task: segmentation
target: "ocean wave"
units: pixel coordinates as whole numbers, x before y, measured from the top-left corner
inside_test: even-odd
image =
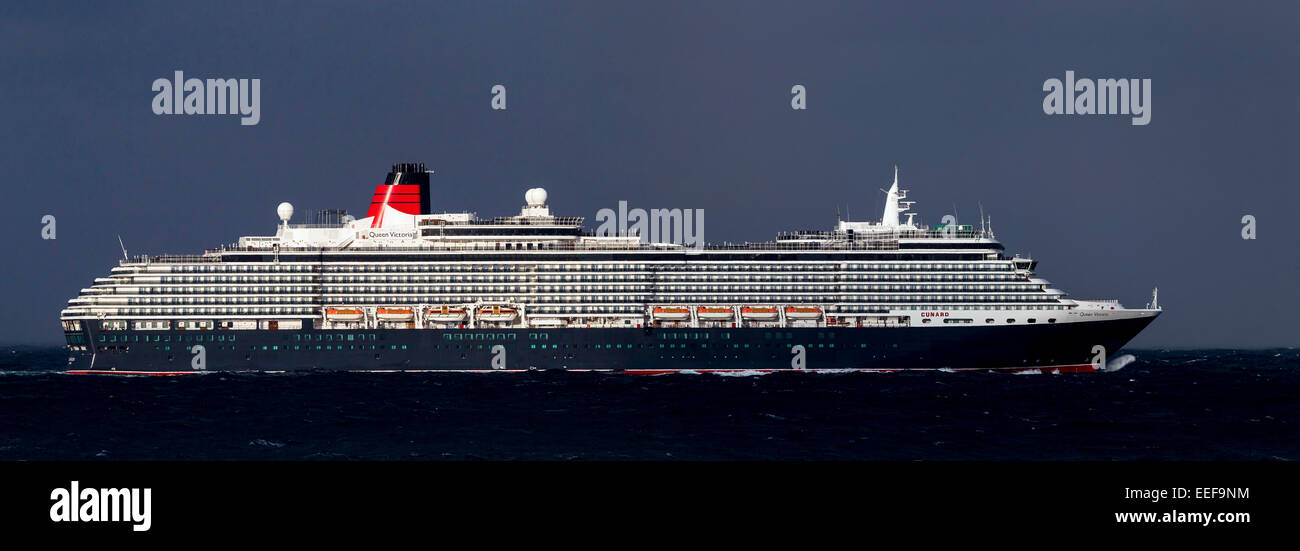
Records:
[[[766,375],[768,372],[756,370],[743,370],[741,371],[723,371],[713,372],[714,375],[730,377],[746,377]]]
[[[1118,371],[1136,360],[1135,356],[1131,354],[1123,354],[1108,361],[1106,366],[1102,371],[1111,372]]]

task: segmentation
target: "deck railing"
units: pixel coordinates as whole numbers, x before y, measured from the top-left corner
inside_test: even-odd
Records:
[[[441,242],[418,246],[392,246],[368,244],[360,248],[355,241],[350,248],[278,246],[275,242],[246,242],[244,247],[233,244],[206,250],[203,255],[187,254],[138,255],[122,263],[173,263],[220,262],[223,254],[248,252],[267,253],[337,252],[370,253],[405,252],[499,252],[516,253],[522,251],[537,252],[590,251],[680,251],[684,253],[718,251],[885,251],[899,250],[899,239],[939,239],[943,238],[974,239],[992,238],[990,233],[978,231],[958,231],[947,233],[942,230],[917,230],[892,233],[884,235],[846,239],[843,232],[796,232],[779,234],[774,241],[734,243],[727,242],[693,246],[657,243],[597,242],[577,240],[542,242],[531,248],[507,248],[503,242]]]

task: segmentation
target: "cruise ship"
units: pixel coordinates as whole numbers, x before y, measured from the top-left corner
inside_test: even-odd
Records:
[[[965,370],[1062,373],[1106,370],[1106,360],[1161,314],[1155,298],[1143,309],[1125,308],[1115,300],[1076,300],[1036,275],[1034,259],[1007,255],[988,224],[918,226],[896,168],[880,221],[838,221],[832,230],[787,232],[765,242],[691,245],[653,242],[640,232],[584,230],[582,217],[553,215],[545,189],[528,189],[518,215],[481,218],[471,212],[435,212],[431,207],[431,172],[421,163],[398,163],[375,190],[364,218],[355,218],[333,209],[294,225],[292,204],[279,203],[275,235],[240,237],[237,242],[199,254],[127,257],[71,300],[60,315],[70,356],[70,374],[188,374],[219,371],[517,372],[535,370],[604,371],[638,374],[709,372]],[[655,212],[655,223],[682,224],[675,211]]]

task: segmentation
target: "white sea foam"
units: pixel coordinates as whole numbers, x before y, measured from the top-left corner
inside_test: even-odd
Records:
[[[1110,359],[1104,369],[1107,372],[1113,372],[1121,369],[1136,360],[1135,356],[1131,354],[1126,354]]]
[[[740,371],[724,371],[714,372],[713,374],[720,376],[735,377],[740,377],[759,376],[767,374],[767,372],[755,370],[742,370]]]

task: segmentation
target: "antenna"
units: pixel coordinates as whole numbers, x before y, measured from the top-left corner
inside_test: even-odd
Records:
[[[985,226],[984,213],[982,207],[982,202],[978,202],[980,211],[981,229],[981,234],[983,234],[985,230]]]
[[[123,242],[119,233],[118,237],[120,246],[121,246],[122,251],[124,260],[129,260],[128,255]]]

